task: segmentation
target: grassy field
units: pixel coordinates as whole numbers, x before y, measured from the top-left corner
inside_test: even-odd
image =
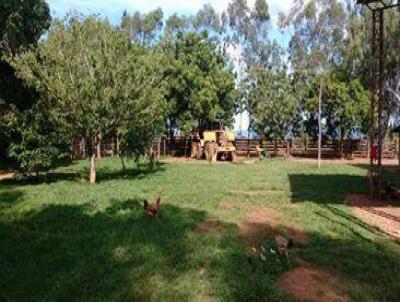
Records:
[[[291,299],[278,289],[277,280],[283,273],[296,267],[300,260],[335,273],[346,286],[346,292],[352,299],[362,301],[400,301],[400,245],[372,227],[355,218],[344,204],[346,193],[366,193],[366,170],[358,166],[326,164],[319,172],[313,164],[279,160],[273,160],[255,164],[223,164],[210,167],[204,163],[182,164],[160,164],[152,171],[142,167],[123,173],[118,159],[105,159],[99,163],[98,184],[91,186],[77,174],[87,175],[87,161],[60,168],[34,182],[0,181],[0,301],[260,301],[286,301]],[[272,208],[281,214],[284,221],[297,224],[309,237],[310,243],[294,248],[288,260],[270,252],[265,263],[249,253],[249,242],[239,235],[238,224],[246,220],[249,208]],[[163,201],[160,223],[145,216],[142,207],[143,199],[153,200],[160,195]],[[217,232],[198,232],[196,227],[208,218],[219,222]],[[274,247],[273,235],[267,233],[256,241],[262,243],[269,249]],[[231,206],[220,206],[225,202]]]

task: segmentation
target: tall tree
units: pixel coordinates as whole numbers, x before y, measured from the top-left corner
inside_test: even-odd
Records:
[[[291,64],[296,77],[303,85],[298,85],[299,93],[303,98],[304,110],[308,116],[307,123],[309,135],[316,132],[312,129],[316,127],[317,111],[308,111],[317,107],[306,105],[311,101],[316,102],[321,87],[322,79],[329,84],[335,82],[340,86],[348,86],[343,89],[348,91],[351,81],[361,79],[360,70],[362,70],[363,58],[360,52],[360,40],[358,30],[362,27],[358,21],[359,12],[353,12],[348,9],[351,4],[347,3],[347,9],[340,1],[324,1],[320,0],[306,1],[299,0],[294,2],[294,6],[288,16],[282,19],[286,25],[291,25],[294,29],[294,33],[291,39],[289,50]],[[323,99],[324,104],[322,114],[326,121],[326,134],[333,136],[337,123],[336,112],[336,100],[345,102],[335,95],[334,101],[324,94]],[[317,76],[319,80],[319,87],[314,86]],[[340,81],[337,76],[331,76],[332,73],[341,74]],[[315,91],[309,91],[310,87]]]
[[[287,137],[296,135],[299,128],[298,125],[301,121],[298,100],[292,85],[292,80],[285,69],[277,68],[268,69],[260,67],[259,70],[253,68],[249,74],[247,81],[248,85],[245,90],[249,91],[248,102],[247,108],[254,121],[254,128],[260,133],[262,133],[270,139],[278,140],[279,139],[286,139]]]
[[[120,28],[123,33],[128,36],[131,40],[144,45],[154,45],[157,39],[160,34],[163,27],[163,21],[164,15],[162,10],[163,9],[159,8],[153,11],[152,11],[147,14],[141,14],[138,10],[130,16],[127,11],[124,11],[121,21]]]
[[[21,116],[20,111],[28,109],[34,104],[37,96],[35,91],[26,87],[23,81],[17,78],[14,70],[3,57],[6,55],[14,55],[18,53],[21,48],[35,46],[38,40],[48,27],[50,22],[50,13],[49,8],[44,0],[36,0],[28,1],[18,0],[12,1],[10,0],[0,1],[0,139],[1,143],[0,150],[0,165],[9,165],[11,161],[8,148],[15,134],[11,125],[16,116]]]
[[[96,149],[100,143],[102,137],[119,126],[130,123],[139,127],[152,123],[155,119],[162,112],[163,94],[159,89],[162,77],[158,72],[157,59],[143,56],[143,50],[135,45],[110,26],[108,22],[91,17],[81,21],[73,16],[67,20],[55,22],[51,28],[45,41],[41,43],[36,51],[28,51],[18,56],[11,61],[13,65],[18,71],[19,76],[38,89],[43,96],[43,100],[53,116],[58,122],[60,128],[68,129],[72,136],[81,136],[87,138],[92,154],[90,165],[90,180],[93,184],[96,179]]]
[[[180,32],[173,41],[173,45],[168,54],[170,62],[167,71],[169,75],[168,79],[168,93],[167,97],[169,106],[169,114],[168,123],[172,131],[176,128],[189,131],[197,127],[204,130],[217,121],[222,121],[227,125],[232,124],[235,107],[236,94],[235,85],[235,76],[232,70],[227,64],[227,59],[223,52],[213,42],[208,39],[207,33],[197,34],[192,31],[186,34]]]

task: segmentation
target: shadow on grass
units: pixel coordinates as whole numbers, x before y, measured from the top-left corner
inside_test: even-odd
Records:
[[[340,273],[349,278],[360,282],[366,288],[370,288],[373,299],[388,301],[398,301],[400,294],[400,250],[396,241],[391,240],[378,228],[362,221],[347,211],[343,205],[347,194],[356,193],[367,193],[367,177],[347,175],[289,174],[290,183],[293,194],[293,202],[310,202],[316,205],[314,212],[322,225],[320,233],[316,232],[308,234],[312,237],[312,244],[300,249],[299,254],[301,258],[315,265]],[[324,231],[323,226],[332,228],[335,236],[326,236]],[[373,239],[369,234],[378,236]],[[367,299],[364,295],[360,300]],[[356,300],[361,298],[356,296]]]
[[[205,217],[205,213],[168,206],[163,207],[163,219],[160,223],[144,215],[141,205],[141,200],[128,200],[120,203],[116,201],[105,212],[93,213],[92,205],[80,206],[69,206],[61,205],[47,207],[38,212],[31,212],[21,219],[14,221],[0,220],[0,236],[1,240],[0,255],[0,300],[24,300],[28,297],[38,301],[45,300],[77,301],[82,300],[151,300],[155,294],[162,292],[163,285],[173,283],[187,268],[187,260],[191,252],[191,246],[186,242],[185,235]],[[164,294],[170,300],[187,300],[187,294],[177,290]]]
[[[387,183],[388,182],[395,185],[400,187],[400,166],[398,165],[388,165],[386,164],[382,166],[383,176],[383,181]],[[352,165],[352,166],[363,169],[367,172],[370,168],[371,167],[367,164],[356,164]]]
[[[164,171],[166,164],[158,162],[152,169],[148,164],[143,164],[131,169],[121,170],[116,170],[108,169],[105,167],[98,170],[97,177],[97,181],[100,182],[112,180],[125,179],[142,179],[152,175],[158,174]],[[85,175],[88,175],[89,173],[87,169],[85,169]]]
[[[184,209],[169,205],[163,205],[160,222],[146,216],[142,208],[142,200],[131,199],[123,201],[112,200],[111,206],[102,212],[97,212],[94,204],[88,204],[83,206],[57,205],[46,207],[38,211],[32,211],[16,220],[0,219],[0,301],[21,301],[27,298],[38,301],[48,300],[53,301],[186,301],[214,297],[220,297],[225,300],[234,301],[267,301],[281,300],[281,296],[264,266],[260,265],[260,260],[250,263],[246,247],[237,237],[235,225],[223,224],[224,232],[221,237],[208,234],[198,234],[194,231],[197,225],[205,219],[207,213],[190,209]],[[201,268],[206,270],[205,276],[198,275]],[[282,272],[282,268],[276,270]]]
[[[268,254],[266,262],[262,262],[257,255],[251,259],[247,251],[248,246],[238,237],[236,225],[221,222],[222,234],[197,234],[194,230],[207,216],[206,212],[180,208],[165,204],[162,208],[160,223],[146,216],[143,211],[141,198],[121,201],[113,200],[110,206],[102,212],[97,212],[95,204],[79,205],[54,205],[30,212],[16,220],[0,219],[0,301],[42,300],[59,301],[178,301],[201,300],[248,301],[287,301],[276,287],[276,279],[289,267],[272,254]],[[316,233],[312,235],[314,239],[313,245],[296,248],[296,252],[304,259],[314,264],[343,274],[375,288],[374,297],[392,300],[400,293],[399,271],[400,263],[397,255],[374,243],[360,238],[354,240],[329,238]],[[267,250],[274,245],[272,237],[265,242]],[[205,268],[205,275],[198,274],[201,268]]]
[[[41,173],[40,175],[36,176],[13,179],[2,180],[2,184],[9,187],[16,186],[47,184],[57,183],[61,181],[82,182],[87,182],[89,175],[89,170],[86,166],[81,172],[51,172]],[[158,163],[154,168],[150,168],[149,165],[140,165],[134,168],[123,170],[108,169],[107,167],[102,167],[98,169],[96,178],[98,183],[112,180],[125,179],[142,179],[154,174],[155,174],[165,171],[165,164],[161,163]]]
[[[0,211],[4,209],[6,209],[15,205],[16,201],[17,203],[23,195],[23,192],[19,190],[15,189],[14,190],[0,191]]]
[[[299,251],[299,256],[304,260],[316,266],[338,273],[346,279],[342,281],[347,288],[351,289],[351,296],[356,301],[399,301],[400,293],[400,258],[399,249],[395,250],[393,246],[389,246],[369,240],[360,234],[351,237],[335,238],[325,236],[320,233],[312,233],[313,241],[313,245],[306,246]],[[351,283],[344,283],[347,279]]]
[[[347,194],[354,193],[367,193],[367,181],[366,177],[349,175],[342,175],[338,174],[332,175],[306,174],[291,174],[289,177],[290,184],[294,202],[301,202],[308,201],[320,204],[343,204]]]

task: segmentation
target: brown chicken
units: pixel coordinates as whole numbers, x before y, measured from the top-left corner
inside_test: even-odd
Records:
[[[146,199],[144,202],[144,209],[147,214],[152,217],[158,218],[160,212],[161,204],[161,197],[158,197],[154,203],[149,204],[149,203]]]

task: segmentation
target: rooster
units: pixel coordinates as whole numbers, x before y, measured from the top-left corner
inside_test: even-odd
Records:
[[[160,212],[161,204],[161,197],[158,197],[155,202],[156,203],[149,204],[149,203],[146,199],[144,202],[144,209],[147,214],[151,217],[159,218],[158,217]]]

